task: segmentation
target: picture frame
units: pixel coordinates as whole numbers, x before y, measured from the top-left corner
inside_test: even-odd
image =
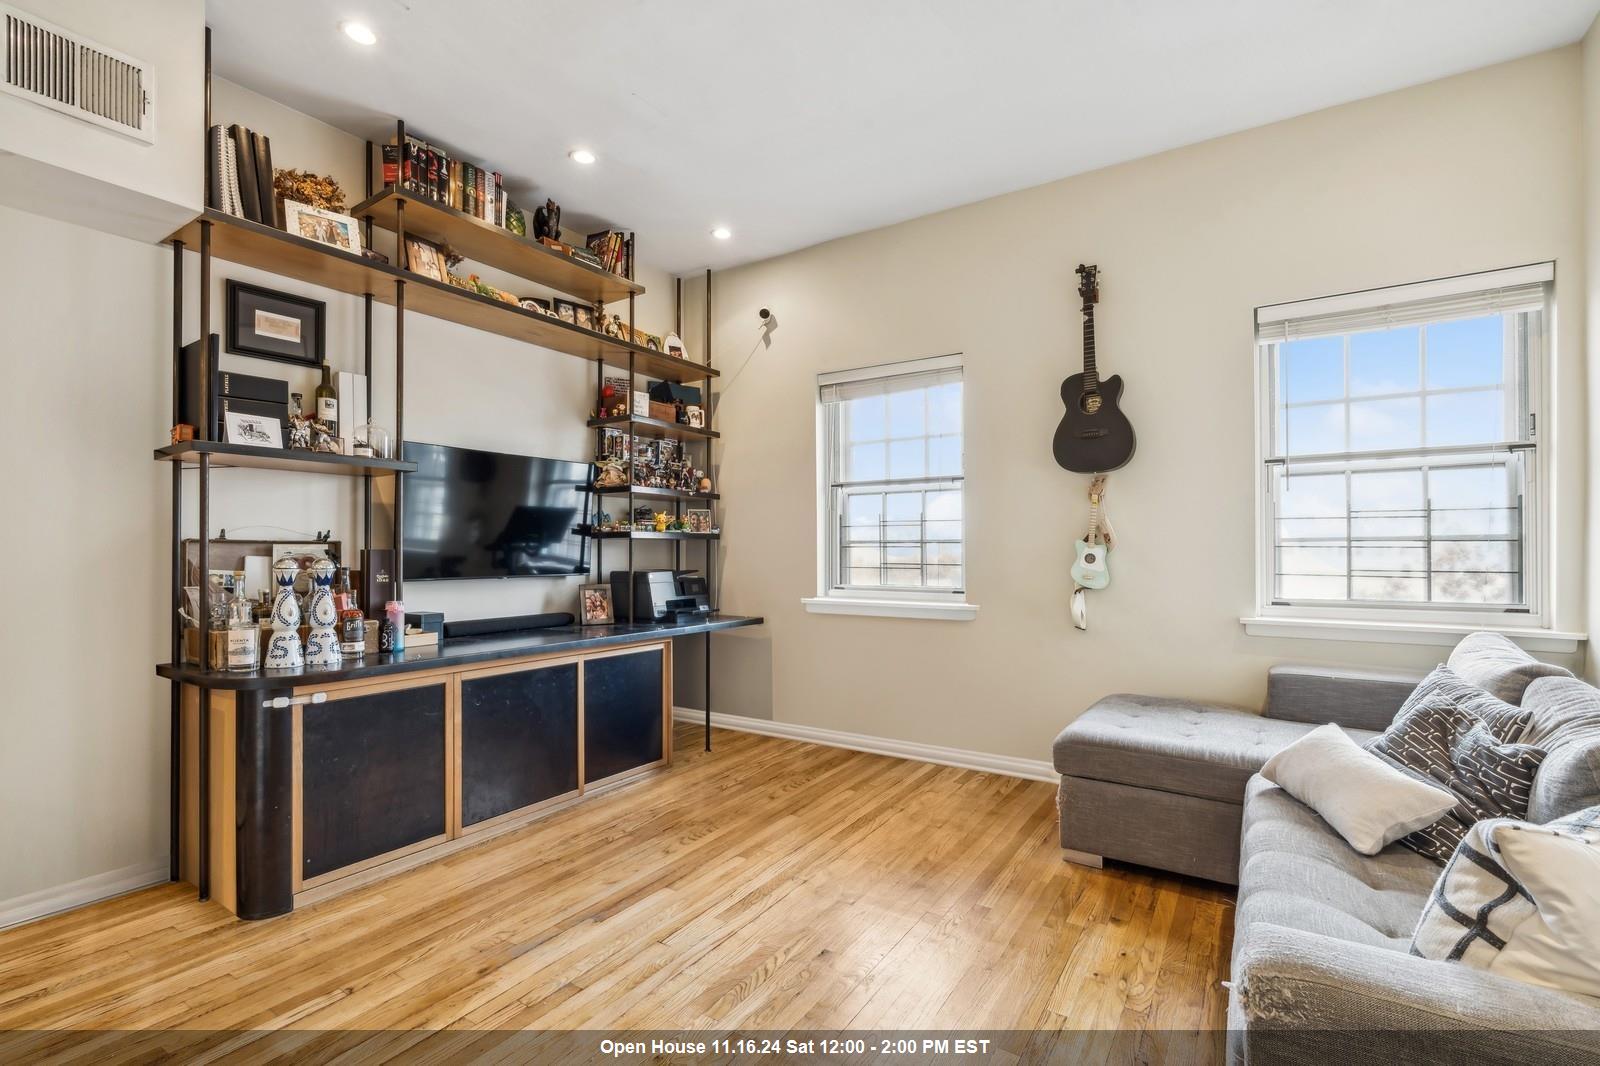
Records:
[[[225,285],[226,350],[232,353],[319,368],[326,360],[326,302],[270,289],[227,278]]]
[[[711,519],[711,511],[707,509],[688,509],[683,513],[690,532],[695,533],[709,534],[712,530]]]
[[[582,328],[593,331],[597,328],[594,309],[586,304],[574,304],[575,324]]]
[[[680,358],[686,358],[686,350],[680,337],[674,333],[670,333],[662,340],[661,350],[666,354]]]
[[[607,584],[599,583],[582,585],[580,589],[580,624],[585,626],[596,625],[615,625],[615,616],[611,596],[611,587]]]
[[[353,216],[313,207],[296,201],[283,200],[284,228],[288,233],[359,256],[363,253],[359,223]]]
[[[571,301],[560,299],[554,299],[553,305],[555,317],[569,324],[577,324],[577,309],[578,305]]]
[[[448,272],[445,254],[439,246],[431,242],[407,235],[405,242],[407,267],[411,271],[433,280],[443,283],[448,283]]]
[[[283,446],[283,433],[281,420],[275,417],[231,411],[224,412],[224,431],[226,443],[281,450]]]
[[[634,341],[641,346],[653,351],[662,351],[662,338],[658,335],[641,331],[636,331]]]
[[[531,297],[520,299],[519,305],[526,310],[549,316],[554,314],[550,299]]]

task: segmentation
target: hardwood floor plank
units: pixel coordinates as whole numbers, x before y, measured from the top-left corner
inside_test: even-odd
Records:
[[[1163,1040],[1168,1030],[1222,1027],[1233,901],[1222,887],[1116,866],[1097,871],[1060,862],[1054,790],[1046,784],[743,733],[718,732],[714,753],[700,751],[698,730],[679,726],[677,764],[456,854],[265,922],[238,922],[217,905],[196,903],[187,886],[159,886],[0,933],[0,1029],[153,1030],[147,1047],[171,1052],[176,1028],[222,1030],[204,1056],[233,1062],[282,1061],[286,1046],[261,1034],[283,1029],[299,1054],[332,1056],[347,1048],[337,1030],[395,1030],[350,1055],[448,1060],[470,1045],[495,1062],[527,1051],[504,1033],[525,1028],[986,1028],[1024,1031],[993,1060],[1051,1051],[1104,1062],[1112,1047],[1093,1028],[1125,1029],[1116,1045],[1153,1062],[1181,1062],[1194,1046]],[[66,1034],[46,1032],[37,1046],[80,1049]],[[430,1031],[465,1029],[460,1042],[432,1043]]]

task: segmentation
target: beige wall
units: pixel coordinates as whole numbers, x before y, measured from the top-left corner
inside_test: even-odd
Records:
[[[1581,99],[1583,170],[1583,238],[1586,263],[1591,264],[1585,288],[1588,363],[1592,367],[1600,356],[1600,265],[1600,231],[1600,20],[1596,21],[1581,43],[1582,66]],[[1584,422],[1587,432],[1588,476],[1588,559],[1600,559],[1600,486],[1595,485],[1600,473],[1600,434],[1590,428],[1595,417],[1600,414],[1600,373],[1590,373],[1587,383],[1587,408]],[[1585,584],[1588,591],[1587,624],[1590,633],[1600,633],[1600,566],[1591,563]],[[1600,680],[1600,658],[1591,642],[1585,664],[1590,680]]]
[[[1091,700],[1122,689],[1259,706],[1267,665],[1285,659],[1426,667],[1442,658],[1442,648],[1248,638],[1237,621],[1253,609],[1254,390],[1252,309],[1258,305],[1550,259],[1558,268],[1554,388],[1556,625],[1584,629],[1584,304],[1578,48],[1570,47],[854,236],[716,276],[715,352],[728,377],[720,416],[727,539],[726,608],[767,616],[767,627],[727,636],[716,707],[790,722],[1026,758],[1047,759],[1051,737]],[[982,610],[971,624],[812,615],[799,602],[816,591],[814,388],[818,372],[959,351],[966,356],[969,596]],[[1102,267],[1101,370],[1127,379],[1126,408],[1140,436],[1137,458],[1113,477],[1107,502],[1120,536],[1110,590],[1092,595],[1087,634],[1068,623],[1070,541],[1085,524],[1084,482],[1055,466],[1048,445],[1060,412],[1058,383],[1080,360],[1074,266],[1082,260]],[[770,349],[755,349],[758,307],[771,306],[781,321]]]

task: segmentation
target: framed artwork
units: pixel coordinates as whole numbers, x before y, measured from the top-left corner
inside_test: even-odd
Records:
[[[273,417],[229,411],[224,414],[225,439],[227,443],[278,449],[283,448],[282,425],[280,419]]]
[[[615,623],[610,586],[606,584],[591,584],[580,587],[580,621],[582,625],[610,625]]]
[[[519,301],[520,306],[527,310],[546,315],[554,314],[550,299],[536,298],[524,298]]]
[[[309,206],[295,201],[283,200],[285,229],[288,233],[358,255],[362,253],[361,233],[357,220],[352,216]]]
[[[559,299],[555,299],[553,303],[555,316],[561,321],[571,324],[577,324],[577,311],[578,305],[570,301]]]
[[[588,305],[580,304],[574,304],[575,324],[585,329],[596,330],[596,322],[594,309]]]
[[[697,533],[710,533],[712,528],[711,523],[711,512],[707,509],[687,509],[684,514],[690,532]]]
[[[662,351],[662,340],[660,336],[642,331],[636,331],[634,339],[636,343],[650,350],[657,351]]]
[[[405,241],[408,269],[430,279],[444,283],[448,282],[447,264],[442,250],[436,245],[424,240],[408,236]]]
[[[326,303],[229,279],[226,283],[226,326],[227,350],[234,353],[315,367],[325,362]]]

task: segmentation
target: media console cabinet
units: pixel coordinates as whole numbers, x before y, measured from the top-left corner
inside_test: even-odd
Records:
[[[225,673],[169,662],[156,671],[182,687],[180,876],[198,885],[205,860],[213,897],[241,918],[260,919],[288,913],[297,906],[420,864],[528,822],[587,794],[670,764],[672,756],[672,638],[760,624],[761,618],[718,615],[682,625],[573,626],[449,640],[393,655],[373,655],[338,668]],[[200,766],[199,719],[201,705],[209,705],[209,765]]]

